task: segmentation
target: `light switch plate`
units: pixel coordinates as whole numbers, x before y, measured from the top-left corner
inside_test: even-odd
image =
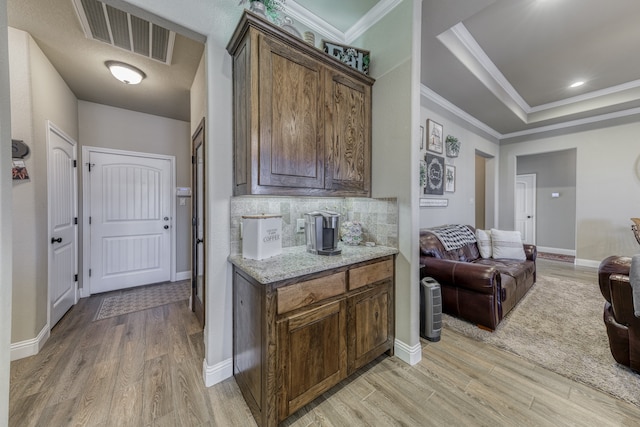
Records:
[[[305,228],[305,220],[304,218],[300,218],[296,220],[296,233],[303,233]]]

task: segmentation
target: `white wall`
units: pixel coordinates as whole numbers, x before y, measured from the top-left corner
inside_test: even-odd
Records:
[[[632,255],[638,252],[638,245],[630,229],[631,224],[630,217],[640,217],[640,146],[637,141],[640,130],[640,122],[633,122],[595,129],[582,130],[543,137],[533,140],[501,146],[501,155],[500,173],[501,178],[500,207],[500,226],[504,228],[514,228],[514,187],[517,156],[542,153],[575,148],[577,152],[576,187],[576,263],[583,265],[597,266],[601,260],[610,255]]]
[[[187,187],[191,186],[191,148],[190,123],[84,101],[78,101],[78,111],[80,134],[79,142],[81,146],[88,146],[176,156],[176,186]],[[184,206],[180,206],[176,198],[176,271],[178,274],[190,271],[191,213],[191,204],[189,199]],[[82,169],[79,179],[86,171],[85,161],[81,161]]]
[[[12,115],[13,138],[22,139],[31,149],[26,161],[30,178],[27,182],[14,182],[13,187],[13,256],[13,303],[12,343],[34,339],[47,325],[48,287],[48,246],[46,238],[48,234],[47,173],[47,119],[52,122],[73,139],[78,139],[77,101],[74,95],[29,34],[22,31],[9,28],[9,53],[11,88],[11,107],[16,113]]]
[[[450,135],[457,137],[461,144],[460,153],[457,158],[446,157],[445,152],[440,156],[445,157],[445,163],[455,166],[456,170],[455,193],[446,192],[442,195],[420,195],[425,198],[448,199],[448,207],[420,207],[420,228],[424,228],[448,224],[467,224],[475,226],[475,154],[479,151],[494,158],[486,162],[486,216],[485,227],[489,228],[494,225],[494,218],[497,188],[497,170],[496,166],[499,159],[499,146],[459,119],[443,112],[423,97],[422,101],[420,125],[424,127],[427,133],[426,119],[433,120],[443,126],[443,137]],[[424,160],[425,149],[415,161],[416,164],[420,158]]]
[[[6,17],[6,0],[0,0],[0,65],[0,117],[0,236],[3,236],[0,240],[0,426],[7,425],[9,416],[10,345],[11,340],[12,290],[12,187],[10,178],[11,174],[11,127],[9,69],[5,64],[9,62],[8,43],[8,35]]]

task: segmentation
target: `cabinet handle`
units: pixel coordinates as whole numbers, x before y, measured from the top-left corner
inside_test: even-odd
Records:
[[[61,243],[62,242],[62,238],[60,237],[57,238],[53,237],[51,239],[51,244],[57,243]]]

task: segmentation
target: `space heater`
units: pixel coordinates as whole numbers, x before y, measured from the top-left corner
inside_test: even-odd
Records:
[[[422,279],[420,289],[420,336],[430,341],[435,342],[440,340],[442,325],[442,302],[441,289],[439,283],[434,279],[430,277],[426,277]]]

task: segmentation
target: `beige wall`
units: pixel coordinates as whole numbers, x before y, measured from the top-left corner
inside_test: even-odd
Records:
[[[190,91],[190,99],[191,135],[193,135],[202,120],[206,115],[206,92],[207,88],[206,86],[205,63],[205,54],[203,54],[196,72]],[[205,132],[207,131],[205,122]]]
[[[47,324],[48,296],[48,247],[46,238],[48,234],[47,175],[47,119],[73,139],[78,139],[77,108],[76,98],[31,37],[25,32],[11,28],[9,32],[9,44],[11,91],[12,124],[12,138],[21,139],[31,148],[26,162],[30,178],[27,182],[13,182],[13,251],[12,342],[18,342],[35,338]]]
[[[419,131],[413,111],[419,107],[419,99],[414,95],[419,94],[419,44],[419,21],[421,2],[405,0],[352,44],[374,52],[370,73],[376,80],[372,90],[372,197],[397,197],[399,215],[398,254],[396,264],[396,355],[409,363],[415,363],[420,360],[420,353],[415,351],[419,346],[419,305],[417,237],[413,231],[417,220],[414,194],[417,188],[413,178],[415,170],[411,160],[414,156],[416,146],[412,142]]]
[[[577,152],[576,168],[576,262],[583,265],[597,266],[601,260],[610,255],[632,255],[638,253],[638,245],[630,230],[631,222],[628,218],[640,216],[640,151],[637,137],[640,133],[640,122],[633,122],[594,129],[582,130],[543,137],[519,143],[508,144],[501,147],[501,159],[500,226],[505,228],[514,227],[514,210],[516,162],[516,156],[542,153],[575,148]]]
[[[426,120],[430,119],[442,125],[444,136],[452,135],[458,138],[461,144],[460,155],[456,158],[447,158],[443,151],[442,157],[445,157],[445,163],[456,167],[456,184],[454,193],[445,192],[442,196],[421,196],[428,198],[449,199],[447,208],[433,207],[426,207],[420,208],[420,227],[422,228],[454,223],[467,224],[475,226],[475,185],[476,181],[475,166],[475,159],[477,150],[493,160],[486,161],[485,176],[488,184],[485,188],[485,226],[489,228],[494,226],[494,217],[497,188],[495,184],[497,180],[497,171],[494,166],[499,158],[499,145],[458,118],[444,112],[423,97],[422,102],[421,125],[425,127],[426,133]],[[423,156],[426,151],[422,151]]]
[[[80,146],[87,146],[175,156],[176,160],[176,186],[191,187],[191,150],[190,123],[84,101],[79,101],[78,113],[80,130]],[[176,273],[186,272],[190,270],[191,214],[191,203],[189,198],[184,206],[180,206],[176,198]],[[83,161],[82,173],[87,172]],[[79,174],[80,182],[83,177]]]
[[[11,128],[9,70],[5,64],[9,62],[7,25],[6,18],[6,0],[0,0],[0,65],[0,96],[0,214],[0,276],[0,425],[6,425],[9,415],[9,393],[10,357],[12,298],[12,186],[10,178],[11,174]]]

